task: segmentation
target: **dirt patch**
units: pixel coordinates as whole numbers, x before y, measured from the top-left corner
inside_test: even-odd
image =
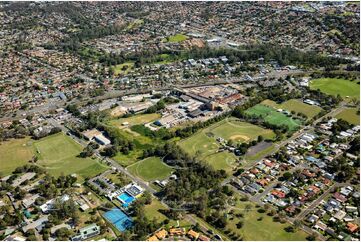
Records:
[[[122,107],[123,106],[120,106],[113,108],[110,113],[110,115],[114,117],[118,117],[126,113],[126,108]]]
[[[267,142],[263,141],[261,142],[256,145],[249,148],[246,154],[246,156],[253,156],[265,149],[266,149],[271,146],[272,146],[272,143],[271,142]]]

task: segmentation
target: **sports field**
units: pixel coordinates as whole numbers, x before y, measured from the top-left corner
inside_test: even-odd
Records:
[[[276,102],[266,99],[268,100],[264,100],[261,104],[272,107],[278,109],[282,109],[291,112],[293,111],[297,113],[301,113],[305,115],[309,118],[313,118],[315,116],[323,109],[319,107],[318,106],[306,104],[299,100],[295,99],[291,99],[280,104],[277,104]]]
[[[253,203],[249,202],[245,202],[237,201],[235,206],[231,207],[235,214],[241,213],[245,216],[242,218],[238,218],[233,215],[229,215],[228,223],[226,228],[242,236],[244,241],[250,240],[257,241],[262,240],[285,241],[295,241],[306,240],[307,234],[300,229],[294,233],[288,233],[283,229],[291,225],[287,223],[283,224],[278,222],[274,222],[271,216],[269,216],[265,213],[258,213],[257,209]],[[243,221],[243,227],[239,229],[235,226],[239,221]],[[251,206],[249,209],[245,209],[247,204]],[[233,219],[231,220],[231,216]]]
[[[156,113],[153,113],[149,114],[138,114],[127,118],[111,119],[113,120],[109,121],[109,124],[117,127],[122,129],[128,127],[135,125],[145,124],[149,122],[154,121],[160,118],[161,116],[160,114]],[[128,125],[123,125],[121,124],[126,123],[127,121]]]
[[[127,170],[134,175],[137,176],[146,181],[151,181],[156,179],[161,180],[166,178],[172,174],[173,170],[173,169],[162,162],[160,158],[158,157],[149,157],[134,164],[127,167]]]
[[[62,133],[58,133],[60,134],[51,135],[33,143],[35,152],[36,152],[39,159],[37,162],[39,166],[44,168],[50,173],[55,176],[58,176],[62,174],[66,175],[70,174],[75,173],[82,177],[82,178],[91,177],[106,170],[107,166],[101,164],[96,160],[89,158],[81,158],[77,157],[83,149],[81,145],[77,143],[69,137]]]
[[[335,95],[339,94],[343,97],[349,96],[350,97],[354,97],[359,99],[360,93],[360,86],[356,81],[352,81],[344,79],[328,78],[321,78],[319,79],[315,79],[310,81],[310,88],[314,90],[321,89],[319,90],[323,92],[330,95]]]
[[[230,175],[234,172],[232,168],[236,166],[236,156],[232,153],[225,151],[221,152],[219,152],[205,157],[202,159],[215,169],[213,170],[224,170]]]
[[[8,175],[14,171],[17,167],[27,164],[29,160],[33,157],[33,151],[30,136],[22,139],[14,139],[4,142],[0,142],[0,176]]]
[[[360,117],[357,113],[357,108],[345,108],[345,109],[340,112],[340,113],[335,116],[338,119],[342,119],[350,123],[350,124],[359,125],[360,123]]]
[[[265,138],[273,139],[275,135],[272,130],[265,129],[261,127],[248,123],[240,121],[236,119],[226,119],[215,124],[198,132],[190,137],[179,142],[179,144],[183,149],[187,151],[193,155],[198,154],[202,154],[203,156],[211,154],[218,150],[219,146],[216,140],[219,136],[220,137],[226,140],[233,140],[236,142],[249,142],[255,139],[260,135],[261,135]]]
[[[251,115],[253,115],[261,117],[267,122],[271,124],[278,125],[285,125],[287,126],[289,131],[293,131],[299,129],[297,128],[301,125],[301,121],[297,119],[294,119],[290,117],[288,117],[284,114],[276,111],[276,109],[260,104],[258,104],[254,106],[253,107],[246,110],[246,114]]]
[[[218,152],[220,146],[217,141],[218,137],[228,140],[232,139],[236,142],[248,142],[257,139],[260,134],[265,138],[273,139],[275,135],[272,130],[265,129],[261,127],[248,123],[239,121],[238,119],[233,118],[229,118],[212,125],[209,127],[199,131],[190,137],[180,141],[178,143],[180,147],[190,154],[195,156],[199,159],[205,161],[215,169],[218,170],[222,169],[229,173],[231,173],[237,159],[235,155],[227,151]]]

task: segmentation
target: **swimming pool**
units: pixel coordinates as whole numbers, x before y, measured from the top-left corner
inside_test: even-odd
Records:
[[[123,205],[123,207],[128,207],[130,203],[132,203],[135,199],[135,198],[131,196],[127,193],[123,193],[117,197],[122,203]]]
[[[120,231],[123,232],[129,228],[133,226],[132,219],[129,217],[123,212],[119,209],[115,208],[111,210],[103,214],[105,215],[102,215]]]

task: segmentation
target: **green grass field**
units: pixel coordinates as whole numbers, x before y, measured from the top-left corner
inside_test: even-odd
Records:
[[[251,115],[255,115],[263,118],[265,121],[275,125],[285,125],[287,126],[289,131],[293,131],[299,129],[297,128],[301,125],[301,121],[297,119],[294,119],[290,117],[288,117],[284,114],[276,111],[275,109],[261,104],[258,104],[254,106],[253,107],[246,110],[246,114]]]
[[[177,35],[170,36],[162,41],[167,42],[175,43],[180,42],[181,42],[188,39],[188,36],[181,34],[175,34]]]
[[[361,116],[357,115],[357,108],[345,108],[345,109],[340,112],[340,113],[335,116],[338,119],[342,119],[350,123],[350,124],[359,125],[360,123],[360,117]]]
[[[160,114],[156,113],[152,113],[150,114],[139,114],[126,118],[113,119],[108,122],[109,125],[115,126],[122,129],[128,127],[135,125],[145,124],[149,122],[154,121],[160,118],[161,116]],[[126,122],[130,123],[126,126],[121,125],[124,123]]]
[[[208,155],[213,153],[217,150],[219,146],[217,143],[216,138],[220,137],[226,140],[232,139],[236,142],[248,142],[258,138],[258,136],[261,135],[265,138],[273,139],[275,135],[272,130],[268,130],[258,126],[248,123],[239,121],[236,119],[226,119],[198,132],[190,137],[179,142],[179,144],[184,150],[188,151],[191,155],[199,154]]]
[[[29,163],[28,162],[33,156],[32,140],[28,137],[21,139],[14,139],[4,142],[0,142],[0,176],[8,175],[14,171],[16,167],[22,166]]]
[[[236,156],[232,153],[225,151],[217,153],[204,157],[203,160],[204,160],[211,166],[216,170],[224,170],[230,175],[235,171],[233,171],[233,167],[235,167],[236,163]]]
[[[252,202],[242,202],[238,200],[233,208],[234,214],[239,213],[244,214],[244,218],[238,218],[233,216],[233,220],[228,219],[228,223],[226,228],[231,230],[242,236],[244,241],[251,240],[258,241],[262,240],[277,241],[297,241],[306,240],[307,234],[301,230],[299,230],[294,233],[288,233],[283,229],[290,225],[289,223],[282,224],[278,222],[274,222],[271,217],[264,213],[259,213]],[[240,220],[243,221],[243,228],[237,229],[236,225]],[[247,204],[252,205],[249,211],[245,210]],[[258,221],[261,216],[262,220]],[[229,215],[229,219],[232,216],[232,215]]]
[[[114,71],[114,75],[125,74],[126,74],[133,68],[134,64],[134,62],[127,62],[120,64],[112,67]]]
[[[217,170],[223,169],[229,173],[231,172],[236,160],[236,156],[232,153],[225,151],[217,153],[220,146],[216,140],[219,136],[226,140],[232,139],[236,142],[249,142],[255,139],[260,135],[261,135],[265,138],[273,139],[276,135],[271,131],[252,124],[240,121],[236,119],[226,119],[199,131],[190,137],[178,142],[179,146],[190,154],[195,156],[201,160],[204,160]]]
[[[96,160],[89,158],[81,158],[77,157],[82,150],[82,146],[77,143],[69,137],[62,133],[58,133],[60,134],[51,135],[33,143],[35,152],[36,152],[39,158],[37,164],[41,167],[45,168],[49,173],[55,176],[58,176],[62,174],[66,175],[70,174],[75,173],[82,177],[82,178],[91,177],[106,170],[107,166],[101,164]]]
[[[266,99],[268,100],[264,100],[261,104],[272,107],[277,109],[281,109],[289,111],[293,111],[297,113],[301,113],[305,115],[309,118],[312,118],[322,111],[322,108],[321,108],[317,106],[306,104],[299,100],[295,99],[291,99],[280,104],[277,104],[276,102]]]
[[[339,94],[343,97],[349,96],[350,97],[354,97],[359,99],[360,93],[360,86],[356,81],[352,81],[344,79],[328,78],[321,78],[319,79],[315,79],[310,81],[310,88],[314,90],[321,89],[319,90],[323,92],[330,95],[335,95]]]
[[[173,172],[172,168],[163,163],[159,157],[149,157],[136,163],[132,165],[127,167],[127,171],[128,169],[132,174],[141,178],[146,181],[151,181],[156,179],[161,180],[167,178]]]

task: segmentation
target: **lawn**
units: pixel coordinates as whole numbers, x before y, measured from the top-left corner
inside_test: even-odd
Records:
[[[170,36],[164,39],[164,42],[170,42],[172,43],[181,42],[188,39],[189,38],[185,35],[181,34],[175,34],[177,35]]]
[[[126,74],[133,68],[134,64],[134,62],[124,62],[126,63],[119,64],[115,66],[112,67],[114,71],[114,75],[125,74]]]
[[[127,167],[127,170],[134,175],[137,176],[146,181],[161,180],[166,178],[172,174],[173,170],[173,169],[162,162],[160,158],[158,157],[149,157],[147,158]]]
[[[337,119],[342,119],[350,123],[350,124],[359,125],[360,123],[360,117],[357,113],[358,109],[356,108],[346,108],[339,113],[336,116]]]
[[[144,208],[145,216],[150,220],[156,219],[158,223],[163,222],[167,217],[159,211],[163,210],[167,210],[166,209],[157,199],[153,198],[151,204],[145,205]]]
[[[230,175],[235,171],[233,171],[233,167],[235,167],[236,163],[236,156],[232,153],[225,151],[221,152],[220,152],[204,157],[203,160],[205,161],[216,170],[224,170]]]
[[[33,141],[29,138],[31,137],[27,137],[22,139],[14,139],[4,142],[0,142],[0,163],[1,167],[0,172],[0,176],[4,175],[8,175],[14,171],[18,167],[27,164],[29,160],[33,157],[33,151],[31,143]]]
[[[147,205],[144,206],[144,211],[145,215],[149,220],[153,220],[155,218],[158,223],[160,223],[167,219],[168,219],[163,213],[160,212],[163,210],[167,210],[165,206],[159,201],[157,199],[153,198],[151,204]],[[182,227],[187,227],[191,226],[191,222],[190,224],[189,222],[184,220],[180,220],[178,224]],[[178,226],[177,221],[169,219],[170,220],[168,226]]]
[[[285,125],[287,126],[289,131],[293,131],[299,129],[297,128],[301,125],[301,121],[297,119],[293,119],[292,117],[289,117],[282,113],[278,112],[273,108],[260,104],[258,104],[254,106],[253,107],[246,110],[246,114],[251,115],[253,115],[261,117],[267,122],[274,125]]]
[[[292,99],[279,104],[271,100],[264,100],[261,104],[272,107],[278,109],[282,109],[291,112],[293,111],[297,113],[301,113],[305,115],[309,118],[313,118],[315,116],[321,111],[322,111],[322,108],[318,107],[318,106],[306,104],[299,100],[295,99]]]
[[[282,224],[278,222],[274,222],[271,216],[269,216],[265,213],[259,213],[257,209],[253,203],[249,202],[243,202],[238,200],[233,208],[234,214],[242,213],[245,216],[242,218],[238,218],[235,216],[233,216],[233,220],[229,219],[226,228],[242,236],[244,241],[248,240],[261,241],[259,240],[278,241],[295,241],[306,240],[307,235],[304,231],[299,230],[294,233],[288,233],[283,229],[291,224],[286,223]],[[243,222],[243,228],[237,229],[236,225],[241,219]],[[246,207],[247,203],[251,205],[250,209],[246,211]],[[262,217],[262,220],[259,221],[257,220]],[[232,215],[229,215],[228,218],[232,217]]]
[[[98,160],[89,158],[83,158],[77,157],[83,149],[81,145],[77,143],[72,139],[62,133],[58,133],[60,134],[51,135],[33,143],[35,152],[36,152],[39,159],[37,163],[40,167],[47,169],[49,173],[55,176],[58,176],[63,174],[66,175],[74,173],[78,174],[82,178],[91,177],[106,170],[108,167],[102,164],[100,164]]]
[[[109,124],[117,127],[122,129],[128,127],[135,125],[145,124],[158,119],[162,116],[161,115],[157,113],[153,113],[149,114],[139,114],[125,118],[114,119],[110,121],[109,120]],[[128,125],[124,126],[121,124],[126,123],[127,121]]]
[[[354,97],[358,99],[359,99],[360,93],[360,86],[356,81],[352,81],[344,79],[328,78],[321,78],[319,79],[315,79],[310,81],[310,88],[314,90],[321,89],[319,90],[323,92],[330,95],[335,95],[339,94],[343,97],[349,96],[350,97]]]

